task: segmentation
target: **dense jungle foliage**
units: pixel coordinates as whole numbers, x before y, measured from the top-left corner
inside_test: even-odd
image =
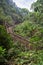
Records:
[[[11,62],[13,62],[13,64],[11,64],[11,65],[15,64],[13,65],[43,65],[43,0],[38,0],[31,5],[32,12],[30,12],[26,9],[22,9],[18,7],[17,6],[15,3],[14,4],[12,0],[0,0],[0,60],[0,65],[10,65]],[[11,36],[11,35],[8,34],[4,25],[1,24],[1,23],[6,22],[4,21],[9,22],[14,25],[17,24],[19,25],[16,25],[14,29],[14,33],[18,34],[19,35],[20,35],[25,38],[29,41],[33,48],[33,50],[30,50],[21,43],[18,41],[14,41]]]

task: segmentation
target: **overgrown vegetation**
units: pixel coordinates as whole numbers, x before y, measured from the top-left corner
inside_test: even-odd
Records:
[[[33,55],[31,57],[34,56],[33,58],[31,58],[32,60],[31,60],[30,65],[43,65],[43,63],[42,62],[40,63],[41,60],[43,61],[42,59],[41,56],[43,57],[42,55],[40,55],[41,52],[40,51],[42,51],[42,54],[43,54],[42,48],[43,49],[43,8],[42,8],[43,7],[43,4],[42,3],[43,3],[43,1],[42,0],[37,0],[38,1],[32,4],[32,8],[34,11],[33,12],[30,12],[30,14],[29,15],[27,15],[27,17],[25,17],[25,19],[24,19],[25,21],[23,23],[16,26],[14,29],[14,31],[16,34],[20,35],[26,38],[31,42],[31,44],[34,49],[35,52],[35,55],[34,52],[32,51],[33,52]],[[26,55],[27,52],[26,53],[24,53],[22,55],[25,54],[23,57]],[[27,63],[26,63],[28,65],[29,62],[27,61]],[[28,60],[30,59],[27,56]],[[36,63],[34,63],[34,61],[36,61]],[[38,58],[41,58],[41,60],[39,59]],[[40,53],[38,54],[38,52]],[[29,53],[27,55],[29,55]],[[36,60],[37,58],[38,60]],[[32,60],[34,60],[33,62]],[[40,50],[38,51],[38,50]],[[36,51],[35,50],[36,50]],[[39,55],[40,55],[40,56]],[[39,57],[38,56],[39,56]],[[40,60],[40,61],[39,61]],[[26,61],[25,61],[26,62]]]
[[[29,12],[27,9],[21,9],[16,6],[16,4],[9,0],[0,0],[0,65],[8,65],[6,64],[10,65],[9,62],[11,63],[12,61],[14,65],[43,65],[43,0],[38,0],[34,3],[33,3],[31,8],[33,9],[33,12]],[[5,22],[5,21],[15,24],[13,23],[17,22],[15,23],[19,25],[16,25],[15,29],[14,27],[14,33],[15,33],[24,37],[28,40],[29,40],[33,48],[33,50],[29,50],[26,46],[25,48],[25,45],[24,45],[18,41],[15,41],[15,43],[9,34],[8,34],[4,25],[1,25],[1,22]],[[15,22],[13,22],[14,20]],[[20,24],[18,24],[19,22]],[[21,22],[23,23],[20,23]]]

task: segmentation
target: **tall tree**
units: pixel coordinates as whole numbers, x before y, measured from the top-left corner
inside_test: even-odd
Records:
[[[31,8],[34,9],[35,12],[38,12],[36,11],[43,13],[43,0],[37,0],[37,1],[33,3]]]

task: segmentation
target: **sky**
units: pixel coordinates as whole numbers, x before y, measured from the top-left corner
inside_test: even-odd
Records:
[[[26,9],[30,10],[31,6],[32,3],[38,0],[13,0],[13,2],[15,2],[18,7],[23,8],[28,8]]]

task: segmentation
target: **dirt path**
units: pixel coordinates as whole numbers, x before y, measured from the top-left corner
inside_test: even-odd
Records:
[[[15,33],[13,33],[13,27],[9,27],[11,26],[7,27],[6,26],[7,32],[8,33],[9,33],[13,39],[14,41],[18,41],[26,46],[24,47],[28,47],[30,50],[30,42],[25,38]]]
[[[25,38],[13,32],[13,26],[8,25],[10,24],[5,24],[7,32],[8,33],[9,33],[15,41],[15,39],[25,44],[29,44],[29,41]]]

